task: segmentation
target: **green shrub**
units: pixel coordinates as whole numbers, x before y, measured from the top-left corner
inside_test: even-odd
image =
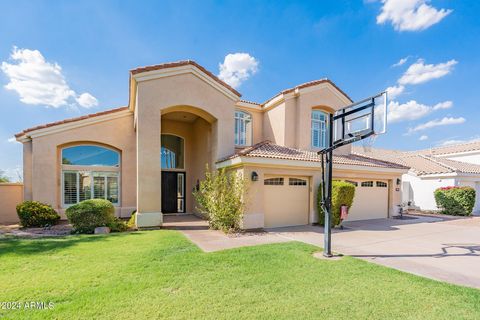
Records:
[[[136,211],[134,211],[131,216],[127,223],[127,229],[132,230],[133,230],[137,229],[136,224]]]
[[[437,207],[441,210],[441,213],[452,215],[467,216],[471,215],[475,202],[475,198],[476,194],[474,189],[470,187],[443,187],[435,190],[434,195]]]
[[[128,229],[127,225],[128,224],[119,218],[115,217],[114,217],[112,221],[107,224],[107,225],[110,229],[111,232],[123,232],[127,230]]]
[[[334,180],[332,184],[332,227],[340,224],[340,211],[342,205],[346,205],[349,209],[352,205],[354,199],[355,193],[355,186],[348,182],[342,181],[338,181]],[[318,188],[317,197],[317,209],[319,221],[319,224],[323,226],[324,224],[324,213],[321,205],[322,197],[322,185],[320,184]]]
[[[25,201],[16,206],[17,214],[20,220],[20,224],[24,227],[43,227],[53,225],[57,223],[60,218],[58,214],[50,205],[35,201]]]
[[[214,172],[210,172],[207,166],[204,180],[200,182],[198,190],[193,193],[198,205],[197,209],[208,218],[209,222],[210,228],[227,232],[239,230],[245,206],[244,202],[244,198],[246,194],[246,180],[235,172],[226,172],[224,168]]]
[[[66,214],[69,221],[73,226],[76,232],[83,233],[93,233],[95,228],[109,226],[115,220],[114,213],[114,206],[108,200],[100,199],[93,199],[91,200],[86,200],[70,207],[66,210]]]

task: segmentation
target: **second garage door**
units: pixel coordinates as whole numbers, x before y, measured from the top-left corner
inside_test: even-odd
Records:
[[[356,184],[355,196],[353,204],[350,210],[348,218],[346,221],[365,220],[369,219],[388,218],[388,181],[378,180],[363,180],[361,181],[348,181]]]
[[[265,208],[264,224],[266,228],[282,227],[286,226],[305,225],[309,223],[309,183],[307,177],[266,176],[264,180]]]

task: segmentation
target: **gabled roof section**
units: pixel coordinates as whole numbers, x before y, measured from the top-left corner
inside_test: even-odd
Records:
[[[276,95],[266,101],[262,104],[264,106],[269,103],[269,102],[282,95],[283,95],[305,88],[311,87],[322,84],[326,83],[331,85],[339,92],[351,102],[353,102],[353,100],[331,80],[327,78],[323,78],[323,79],[314,80],[312,81],[300,84],[292,88],[286,89],[280,92]]]
[[[25,135],[30,134],[36,131],[71,123],[82,121],[86,121],[90,119],[99,117],[128,111],[128,107],[121,107],[112,109],[86,115],[67,119],[63,120],[40,125],[26,129],[19,133],[15,134],[15,138],[19,139],[21,137]]]
[[[154,65],[148,66],[140,67],[130,70],[130,74],[134,75],[147,72],[159,70],[179,67],[186,66],[190,65],[196,67],[216,82],[229,90],[238,97],[242,97],[240,93],[225,82],[221,80],[215,75],[194,61],[192,60],[181,60],[183,61],[172,62]]]
[[[232,155],[218,161],[217,163],[233,159],[239,157],[255,157],[276,159],[293,160],[314,162],[321,163],[321,157],[316,152],[298,149],[277,145],[269,141],[264,141],[249,147],[243,149]],[[334,155],[333,160],[333,164],[382,168],[399,169],[409,169],[402,165],[356,155]]]

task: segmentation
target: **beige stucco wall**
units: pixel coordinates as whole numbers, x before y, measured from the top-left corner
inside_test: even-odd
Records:
[[[19,221],[18,217],[16,213],[16,206],[23,201],[23,184],[19,183],[0,183],[0,224],[7,224],[16,223]]]
[[[105,121],[33,138],[32,147],[33,156],[31,161],[33,165],[24,167],[24,176],[31,178],[31,196],[33,200],[40,201],[51,205],[60,212],[61,216],[65,219],[64,210],[61,206],[61,151],[62,147],[78,144],[102,144],[117,149],[121,155],[121,193],[120,204],[116,211],[117,216],[128,217],[136,206],[136,152],[135,133],[133,127],[133,114],[119,118]],[[27,186],[30,184],[26,178]],[[27,159],[30,157],[27,152]],[[26,191],[26,195],[30,194]]]
[[[236,169],[242,172],[248,183],[248,192],[246,197],[247,203],[243,223],[243,228],[248,229],[263,228],[265,207],[264,198],[264,187],[263,180],[266,175],[280,175],[294,177],[306,177],[309,181],[310,188],[309,192],[309,224],[318,222],[317,204],[317,189],[321,182],[321,171],[317,169],[307,168],[283,167],[279,166],[275,167],[270,167],[247,164]],[[344,180],[353,179],[369,179],[388,180],[389,186],[389,209],[388,216],[390,217],[396,214],[398,210],[396,206],[400,204],[401,200],[401,192],[397,190],[396,179],[401,177],[401,173],[380,173],[350,170],[340,170],[334,170],[334,179],[340,179]],[[291,200],[287,197],[279,198],[275,200],[280,203],[279,206],[283,203],[287,204]],[[253,182],[250,179],[252,171],[255,171],[259,177],[258,181]]]
[[[347,105],[351,102],[328,84],[323,84],[318,86],[305,88],[297,93],[290,93],[285,95],[284,98],[271,105],[267,105],[263,111],[263,117],[262,121],[255,120],[254,127],[258,127],[259,122],[262,124],[263,140],[269,140],[277,144],[305,150],[311,150],[311,113],[313,109],[320,109],[332,113],[339,109]],[[351,146],[348,145],[335,150],[335,154],[347,154],[351,152]]]
[[[161,192],[161,169],[159,160],[160,148],[161,115],[174,111],[181,111],[194,113],[211,123],[212,129],[211,158],[216,160],[234,153],[234,119],[235,101],[192,73],[186,73],[168,77],[164,77],[138,82],[137,87],[137,103],[136,107],[137,121],[137,158],[138,162],[137,171],[137,195],[139,216],[137,222],[142,219],[142,214],[149,214],[148,224],[161,224],[161,200],[159,196]],[[150,217],[157,217],[153,222]]]

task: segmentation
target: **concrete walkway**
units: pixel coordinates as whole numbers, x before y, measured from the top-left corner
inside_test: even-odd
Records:
[[[334,251],[340,253],[356,257],[418,275],[462,285],[480,288],[480,217],[474,217],[454,219],[445,219],[422,216],[412,220],[380,219],[345,223],[346,229],[333,231],[332,242]],[[181,230],[184,234],[205,251],[213,251],[252,245],[290,241],[299,241],[318,246],[323,248],[323,229],[316,226],[306,226],[270,229],[260,233],[248,233],[244,235],[228,236],[220,232],[208,230],[208,226],[206,222],[191,216],[182,216],[183,221],[171,221],[168,217],[164,226]]]
[[[292,240],[271,232],[249,232],[238,234],[227,235],[221,231],[211,230],[208,227],[208,222],[200,219],[192,215],[172,215],[170,216],[165,216],[164,221],[163,228],[181,231],[188,238],[205,252],[211,252],[247,246],[252,246],[264,244],[287,242]]]

